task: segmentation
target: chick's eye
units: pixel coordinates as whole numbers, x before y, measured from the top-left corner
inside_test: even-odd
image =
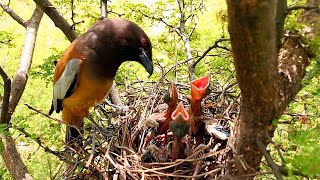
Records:
[[[141,44],[143,48],[146,48],[148,43],[146,39],[144,38],[141,39]]]

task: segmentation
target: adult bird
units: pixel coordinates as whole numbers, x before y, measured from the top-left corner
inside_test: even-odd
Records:
[[[68,143],[73,139],[79,139],[81,133],[76,129],[82,127],[83,119],[89,115],[89,109],[101,102],[108,94],[112,86],[114,78],[119,67],[124,61],[136,61],[143,65],[146,70],[151,76],[153,71],[152,56],[152,48],[150,40],[143,30],[136,24],[128,20],[120,18],[104,19],[95,23],[89,30],[74,40],[64,53],[56,65],[54,76],[54,83],[52,105],[49,114],[51,115],[54,110],[58,113],[62,110],[62,118],[63,122],[76,128],[70,128],[67,132],[68,136],[66,140]]]

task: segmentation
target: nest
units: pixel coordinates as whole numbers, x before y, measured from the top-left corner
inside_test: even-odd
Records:
[[[67,146],[71,156],[67,159],[68,165],[61,178],[70,179],[174,179],[178,177],[185,179],[190,178],[211,179],[227,175],[229,167],[233,165],[232,158],[234,153],[233,126],[234,119],[238,116],[239,108],[239,97],[234,89],[235,84],[231,85],[224,89],[219,89],[211,86],[211,92],[201,103],[203,115],[202,133],[200,141],[196,141],[194,135],[186,135],[183,140],[189,145],[185,149],[186,158],[172,161],[171,152],[169,145],[173,138],[170,130],[167,135],[160,135],[155,137],[146,145],[146,140],[147,136],[158,127],[147,119],[151,114],[163,111],[163,97],[167,90],[168,83],[158,82],[138,87],[133,86],[121,96],[126,97],[124,105],[120,106],[116,106],[111,104],[106,101],[95,108],[89,119],[90,121],[85,125],[83,145],[75,148]],[[179,102],[183,102],[186,108],[189,105],[186,98],[191,86],[178,83],[179,95]]]

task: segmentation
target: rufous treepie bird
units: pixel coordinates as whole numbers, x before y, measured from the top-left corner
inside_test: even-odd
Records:
[[[83,119],[89,115],[89,109],[101,102],[108,94],[111,88],[115,76],[119,66],[125,61],[136,61],[143,65],[147,72],[151,75],[153,71],[152,56],[152,48],[150,40],[143,30],[136,24],[130,21],[120,18],[104,19],[95,23],[88,31],[80,36],[75,40],[71,44],[64,53],[56,65],[54,76],[54,82],[52,106],[49,113],[50,115],[54,110],[58,113],[62,110],[62,119],[64,123],[80,128],[83,122]],[[80,134],[75,128],[71,129],[70,134],[71,138],[78,138]]]
[[[172,157],[173,161],[174,161],[179,158],[185,158],[187,151],[185,151],[185,145],[182,141],[182,139],[187,133],[188,135],[190,124],[190,118],[188,113],[183,106],[183,104],[181,101],[175,110],[172,114],[172,120],[170,123],[170,128],[173,134],[174,140],[173,139],[172,153]]]
[[[208,74],[203,77],[191,81],[191,95],[188,99],[191,106],[188,110],[188,111],[190,118],[190,133],[197,134],[201,125],[202,121],[201,117],[202,115],[201,100],[209,94],[210,74]]]

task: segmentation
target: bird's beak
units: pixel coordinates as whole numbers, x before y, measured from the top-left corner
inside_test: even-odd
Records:
[[[140,53],[139,56],[139,57],[141,61],[141,63],[149,74],[149,78],[152,75],[153,71],[153,66],[151,57],[148,57],[148,56],[142,48]]]
[[[178,91],[174,82],[171,82],[169,88],[169,94],[171,99],[175,104],[177,102],[178,96]]]
[[[176,109],[172,114],[171,116],[173,120],[173,121],[180,122],[189,122],[189,115],[188,113],[183,106],[183,104],[184,103],[180,102]]]
[[[210,77],[210,73],[206,75],[205,76],[192,81],[191,82],[191,99],[197,99],[199,100],[203,98],[207,95],[208,95],[210,90],[209,91]]]

